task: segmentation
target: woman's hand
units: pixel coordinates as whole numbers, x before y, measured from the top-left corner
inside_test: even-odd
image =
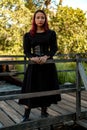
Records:
[[[31,58],[30,59],[30,60],[38,64],[40,63],[40,58],[38,57],[33,57]]]
[[[40,61],[39,64],[43,64],[46,63],[46,62],[49,57],[45,55],[45,56],[40,57]]]
[[[34,57],[30,58],[30,60],[38,64],[42,64],[46,63],[46,62],[49,57],[50,56],[45,56],[47,55],[39,57]]]

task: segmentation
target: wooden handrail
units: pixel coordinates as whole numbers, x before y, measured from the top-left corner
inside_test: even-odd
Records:
[[[72,92],[76,91],[76,88],[67,88],[69,89],[66,88],[64,89],[54,90],[48,91],[38,92],[30,93],[22,94],[18,94],[8,95],[0,96],[0,101],[3,100],[8,100],[19,99],[32,98],[45,96],[56,95],[56,94],[65,93]]]
[[[79,72],[84,85],[86,90],[87,90],[87,77],[85,73],[85,71],[82,64],[80,63],[78,64],[79,70]]]

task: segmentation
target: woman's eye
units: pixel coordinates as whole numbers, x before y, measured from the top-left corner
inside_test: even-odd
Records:
[[[45,19],[43,16],[42,19]]]
[[[38,19],[39,19],[39,17],[35,17]]]
[[[37,17],[37,19],[46,19],[43,17]]]

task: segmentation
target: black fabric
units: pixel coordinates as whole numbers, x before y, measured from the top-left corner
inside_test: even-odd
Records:
[[[38,56],[34,54],[33,51],[36,46],[40,46],[40,51],[41,55],[47,55],[52,57],[53,55],[54,57],[55,52],[58,50],[57,46],[56,33],[54,31],[50,30],[46,31],[48,32],[39,33],[35,33],[37,34],[33,37],[31,37],[29,33],[26,33],[23,38],[23,42],[24,52],[26,55],[26,56],[30,58],[31,57],[36,56]]]
[[[22,89],[22,93],[40,92],[43,91],[55,90],[59,89],[59,86],[57,74],[56,67],[54,63],[51,63],[47,64],[41,64],[43,65],[35,64],[29,65],[31,64],[29,64],[25,74],[24,77],[23,85]],[[55,33],[56,32],[50,31],[39,34],[35,34],[37,35],[33,38],[30,37],[29,34],[24,34],[27,36],[24,36],[24,50],[25,54],[29,57],[35,56],[37,54],[33,53],[35,52],[31,53],[31,48],[33,48],[38,45],[40,46],[40,53],[38,54],[49,55],[52,57],[55,53],[57,49],[56,41],[56,37]],[[39,107],[47,107],[51,105],[52,104],[56,103],[61,100],[61,95],[59,94],[55,95],[53,95],[49,96],[29,99],[20,99],[18,103],[26,105],[32,108]],[[52,41],[50,40],[55,39]],[[55,37],[53,37],[54,35]],[[53,36],[52,35],[53,33]]]

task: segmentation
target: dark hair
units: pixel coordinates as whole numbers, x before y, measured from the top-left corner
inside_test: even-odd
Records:
[[[44,26],[43,26],[45,31],[47,31],[49,29],[47,17],[44,11],[42,10],[37,10],[34,14],[32,22],[32,26],[30,32],[31,36],[34,36],[36,32],[37,28],[37,27],[35,23],[35,17],[38,12],[40,12],[44,14],[45,16],[45,21]]]

